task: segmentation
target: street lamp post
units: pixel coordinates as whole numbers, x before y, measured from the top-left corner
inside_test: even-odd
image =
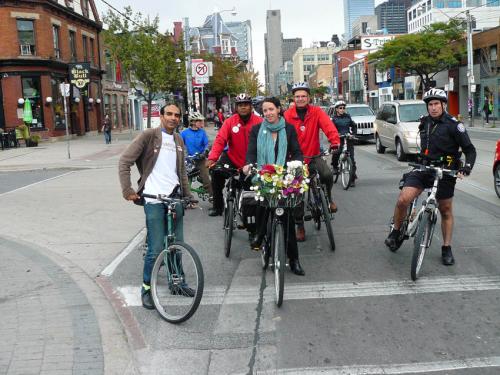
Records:
[[[184,44],[186,56],[185,60],[186,68],[186,84],[187,106],[188,104],[187,112],[191,111],[192,107],[192,88],[191,65],[191,57],[190,53],[191,49],[191,45],[189,35],[189,18],[185,16],[184,21]]]

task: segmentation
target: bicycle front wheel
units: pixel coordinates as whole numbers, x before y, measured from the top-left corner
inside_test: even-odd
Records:
[[[284,231],[282,223],[276,223],[274,230],[275,230],[273,238],[274,272],[275,294],[275,301],[277,306],[280,307],[283,301],[284,287],[284,274],[286,262],[285,245],[285,238]]]
[[[203,293],[204,285],[204,276],[201,262],[197,254],[193,248],[184,243],[177,242],[170,245],[167,249],[162,251],[157,258],[153,266],[151,282],[151,291],[154,304],[156,309],[162,318],[171,323],[180,323],[185,321],[191,317],[195,312],[200,304]]]
[[[342,185],[344,190],[347,190],[350,186],[353,180],[354,175],[353,164],[352,160],[350,157],[346,157],[345,159],[341,161],[341,179]]]
[[[229,257],[231,249],[231,245],[234,226],[234,201],[230,200],[227,203],[224,214],[224,252],[226,257]]]
[[[419,276],[420,271],[422,266],[425,255],[430,242],[430,238],[434,224],[431,219],[431,212],[424,211],[419,219],[418,228],[414,240],[414,249],[412,257],[411,268],[411,280],[416,281]]]
[[[335,251],[336,246],[335,243],[333,231],[331,223],[331,218],[329,206],[327,202],[326,195],[322,188],[320,191],[321,207],[322,214],[326,229],[330,246],[331,251]]]

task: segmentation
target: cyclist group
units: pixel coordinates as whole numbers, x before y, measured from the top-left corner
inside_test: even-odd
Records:
[[[320,154],[319,129],[325,134],[332,150],[338,150],[340,145],[339,133],[343,135],[354,132],[355,124],[345,112],[345,102],[336,102],[334,123],[321,108],[310,104],[310,90],[307,83],[299,82],[292,86],[293,103],[283,114],[279,101],[274,98],[265,99],[263,103],[264,118],[257,116],[252,109],[252,99],[246,94],[239,94],[235,100],[236,113],[223,122],[204,165],[213,170],[211,182],[213,205],[209,212],[210,216],[222,216],[224,205],[223,190],[228,176],[215,166],[227,166],[249,173],[249,165],[261,166],[267,163],[284,165],[288,160],[302,160],[319,173],[321,183],[326,187],[330,212],[337,212],[337,206],[332,198],[333,172],[324,159],[315,157]],[[184,158],[187,153],[182,137],[175,132],[180,120],[180,109],[175,105],[169,104],[160,109],[162,128],[147,129],[133,141],[121,156],[119,165],[120,181],[124,198],[144,205],[146,220],[148,249],[145,259],[141,294],[143,307],[154,309],[150,291],[151,266],[157,256],[164,247],[165,215],[160,203],[141,199],[141,193],[170,195],[179,184],[179,196],[192,198],[184,166]],[[421,118],[420,130],[423,160],[431,161],[444,158],[451,161],[449,167],[460,168],[461,175],[469,175],[475,160],[476,152],[463,125],[445,112],[446,94],[443,90],[432,89],[424,95],[429,115]],[[394,226],[385,243],[394,252],[399,246],[399,229],[408,204],[430,184],[433,177],[421,172],[412,172],[406,176],[394,213]],[[454,261],[450,246],[453,222],[452,203],[455,179],[451,178],[440,182],[438,195],[443,235],[443,263],[450,266]],[[291,271],[297,275],[305,275],[304,270],[299,262],[297,242],[305,241],[304,218],[304,205],[298,205],[289,217],[287,228],[289,241],[287,252]],[[258,248],[265,228],[248,228],[251,247]],[[140,174],[137,192],[132,187],[130,176],[131,165],[136,164]],[[176,222],[176,237],[182,239],[182,226],[183,208],[178,207]],[[466,155],[466,164],[459,167],[460,147]],[[195,114],[192,118],[195,128],[197,120],[203,122],[202,114]],[[182,294],[189,296],[190,291],[188,286]],[[257,215],[264,217],[268,213],[264,210]],[[351,147],[350,153],[354,161],[354,151]]]

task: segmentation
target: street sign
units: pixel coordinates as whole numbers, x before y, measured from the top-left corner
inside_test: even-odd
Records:
[[[208,76],[204,77],[205,76],[195,76],[195,83],[198,84],[208,84],[209,82],[209,78]]]
[[[62,96],[65,97],[69,97],[70,91],[70,84],[65,83],[61,83],[63,84],[60,84],[60,91]]]

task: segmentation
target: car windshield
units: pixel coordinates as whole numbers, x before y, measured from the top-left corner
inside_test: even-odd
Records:
[[[374,113],[370,107],[347,107],[346,109],[347,113],[351,115],[352,116],[372,116],[375,114]]]
[[[427,111],[425,103],[416,103],[412,104],[399,105],[399,116],[401,122],[419,122],[421,115],[427,115]]]

